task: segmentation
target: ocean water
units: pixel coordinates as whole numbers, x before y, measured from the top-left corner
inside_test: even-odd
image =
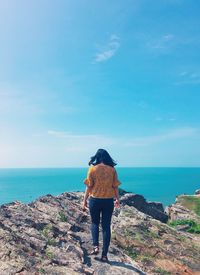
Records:
[[[32,201],[40,196],[48,194],[56,195],[68,191],[84,191],[85,187],[83,181],[86,176],[87,168],[52,168],[38,169],[0,169],[0,204],[7,203],[16,200],[24,202],[28,202]],[[143,195],[148,201],[153,201],[162,202],[166,206],[174,202],[176,195],[185,193],[188,194],[193,194],[196,189],[200,189],[200,168],[126,168],[118,167],[117,170],[119,179],[122,183],[121,186],[124,190]]]

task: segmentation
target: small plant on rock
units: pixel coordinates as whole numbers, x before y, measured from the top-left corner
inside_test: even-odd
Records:
[[[172,273],[165,270],[159,267],[159,269],[158,267],[155,271],[155,273],[158,273],[160,275],[171,275]]]
[[[131,247],[127,247],[125,250],[125,253],[133,259],[136,259],[138,257],[138,253],[132,248]]]
[[[179,225],[187,225],[190,227],[186,229],[187,232],[192,233],[200,234],[200,224],[199,224],[192,220],[182,219],[184,220],[176,220],[169,223],[170,226],[175,227]]]
[[[50,250],[46,249],[45,254],[48,258],[48,259],[52,260],[54,257],[53,251],[52,253]]]
[[[63,213],[65,212],[59,212],[59,217],[61,222],[67,222],[67,216]]]

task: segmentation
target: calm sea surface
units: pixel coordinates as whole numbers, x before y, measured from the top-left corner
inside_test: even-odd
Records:
[[[7,203],[15,200],[19,200],[23,202],[29,202],[43,195],[48,194],[57,195],[63,192],[70,191],[83,191],[85,188],[83,181],[86,176],[87,168],[48,168],[44,169],[0,169],[0,204]],[[196,189],[200,189],[200,168],[117,168],[119,178],[122,183],[120,188],[143,195],[148,201],[157,201],[162,202],[165,206],[174,202],[176,195],[184,193],[193,194]]]

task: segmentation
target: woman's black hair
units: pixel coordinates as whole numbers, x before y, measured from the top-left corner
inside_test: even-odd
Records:
[[[91,165],[96,165],[102,163],[106,164],[104,165],[108,165],[112,167],[113,167],[118,164],[111,158],[111,157],[107,151],[103,149],[98,149],[95,155],[91,157],[91,158],[88,164],[90,165],[93,164]]]

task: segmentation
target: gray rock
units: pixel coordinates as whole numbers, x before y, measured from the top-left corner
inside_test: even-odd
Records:
[[[181,196],[177,196],[176,201],[174,204],[172,204],[165,209],[165,210],[168,214],[169,218],[169,221],[180,220],[192,220],[196,222],[196,223],[200,223],[200,216],[196,214],[193,210],[191,210],[187,207],[185,206],[188,204],[185,204],[184,198],[187,198],[188,196],[182,195]],[[195,200],[197,199],[195,195],[190,195],[189,197],[192,199],[194,198]],[[194,209],[194,203],[196,202],[191,202],[191,205]]]
[[[55,197],[50,195],[44,196],[27,205],[20,202],[16,202],[0,206],[0,275],[12,275],[17,274],[26,275],[33,274],[37,275],[42,274],[62,275],[91,274],[145,274],[141,271],[141,267],[120,249],[115,245],[111,243],[109,256],[111,263],[110,265],[104,264],[89,255],[92,248],[90,229],[90,218],[88,212],[84,213],[81,208],[81,202],[83,197],[83,193],[65,193]]]
[[[176,230],[181,231],[185,231],[190,228],[190,225],[186,224],[187,225],[178,225],[176,226]]]
[[[195,195],[200,195],[200,189],[199,189],[195,191]]]
[[[135,207],[135,208],[144,213],[148,215],[149,215],[155,219],[159,220],[162,222],[166,223],[168,219],[168,215],[164,212],[164,209],[162,203],[156,202],[147,202],[143,196],[136,194],[130,193],[126,193],[128,194],[123,195],[120,200],[122,205],[127,205]]]
[[[150,216],[140,212],[134,207],[125,205],[121,210],[117,217],[114,216],[113,223],[113,236],[117,244],[133,258],[137,261],[143,263],[143,270],[149,274],[173,274],[182,275],[184,269],[184,274],[191,275],[200,273],[200,238],[196,239],[192,234],[176,230],[165,224],[157,220],[151,218]]]
[[[20,202],[16,202],[0,206],[0,275],[12,275],[16,274],[27,275],[31,274],[36,275],[42,274],[59,275],[68,275],[84,274],[91,275],[100,274],[111,275],[152,274],[156,274],[159,269],[165,270],[174,274],[182,274],[180,270],[187,270],[183,273],[187,275],[200,271],[200,248],[198,245],[200,242],[198,238],[188,237],[189,241],[184,237],[185,232],[177,231],[154,218],[164,212],[161,203],[148,202],[141,196],[129,193],[125,194],[121,197],[121,207],[114,210],[112,226],[112,239],[109,251],[109,255],[110,264],[101,263],[99,256],[95,257],[90,255],[92,247],[90,228],[91,221],[88,211],[83,212],[81,208],[83,197],[83,193],[77,192],[70,193],[64,193],[55,197],[50,195],[44,196],[29,204],[24,204]],[[102,237],[100,231],[100,247],[102,247]],[[171,270],[167,269],[169,266]],[[177,258],[176,262],[173,261]]]

